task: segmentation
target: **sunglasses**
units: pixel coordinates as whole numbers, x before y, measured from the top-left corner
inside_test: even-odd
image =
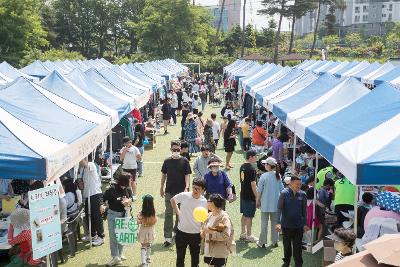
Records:
[[[179,148],[175,148],[170,150],[172,150],[172,152],[179,152],[182,150]]]

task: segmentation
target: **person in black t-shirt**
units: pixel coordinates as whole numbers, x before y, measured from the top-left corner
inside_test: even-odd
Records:
[[[135,131],[133,143],[139,150],[141,154],[142,158],[140,161],[137,161],[138,171],[138,177],[142,177],[143,175],[143,160],[144,148],[144,144],[143,142],[145,137],[145,133],[143,125],[138,123],[139,122],[135,122]]]
[[[131,174],[123,172],[119,177],[116,185],[112,185],[104,194],[103,198],[104,204],[100,206],[100,210],[103,216],[107,209],[107,216],[108,226],[110,241],[110,247],[112,259],[106,266],[111,266],[116,265],[120,263],[124,257],[122,254],[123,246],[117,243],[115,231],[115,218],[125,217],[125,213],[129,212],[132,201],[132,192],[129,185],[132,177]]]
[[[164,245],[166,247],[170,246],[172,242],[172,232],[174,227],[173,226],[173,211],[170,200],[177,194],[183,192],[189,192],[189,178],[191,173],[192,173],[189,161],[184,157],[180,155],[181,148],[178,142],[173,141],[171,144],[171,148],[172,156],[164,160],[161,171],[162,172],[160,192],[161,197],[165,198],[165,205],[164,236],[165,240]],[[177,220],[174,225],[177,226]]]
[[[171,100],[170,98],[166,98],[162,107],[163,118],[164,124],[164,134],[168,134],[167,128],[170,122],[171,118],[171,111],[172,113],[171,104]]]
[[[252,164],[255,164],[257,160],[256,156],[257,154],[255,150],[250,150],[246,152],[246,162],[240,166],[240,180],[241,184],[240,201],[240,212],[242,213],[241,224],[241,232],[240,239],[245,241],[252,242],[256,242],[258,238],[252,236],[251,232],[252,226],[252,220],[254,217],[256,209],[256,171]]]

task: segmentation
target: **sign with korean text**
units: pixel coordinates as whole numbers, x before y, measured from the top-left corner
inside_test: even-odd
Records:
[[[39,259],[61,249],[62,245],[61,225],[60,218],[59,195],[59,185],[54,185],[28,192],[30,216],[30,221],[32,241],[32,245],[33,259]]]

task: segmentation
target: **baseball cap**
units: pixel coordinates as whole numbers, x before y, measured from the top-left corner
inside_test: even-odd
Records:
[[[269,157],[266,159],[261,161],[262,164],[268,164],[272,166],[276,166],[277,164],[276,158],[275,160],[273,157]]]

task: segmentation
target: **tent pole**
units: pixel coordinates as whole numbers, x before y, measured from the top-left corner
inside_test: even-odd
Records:
[[[109,136],[110,148],[110,155],[109,153],[110,161],[110,183],[113,176],[113,153],[112,138],[112,129]]]
[[[312,217],[312,221],[311,240],[311,247],[313,246],[314,242],[315,221],[316,207],[316,186],[314,181],[314,196],[312,205],[313,205]],[[316,152],[316,161],[315,172],[315,176],[313,177],[317,177],[318,169],[318,152]]]
[[[92,248],[92,243],[91,228],[92,228],[91,223],[91,209],[90,192],[90,188],[88,185],[88,218],[89,238],[90,248]],[[93,159],[93,152],[92,154],[92,161]]]
[[[359,186],[356,185],[355,187],[355,191],[354,208],[354,224],[353,222],[354,230],[354,231],[357,236],[357,232],[358,224],[357,226],[358,218],[357,214],[358,210],[358,202]]]
[[[295,162],[296,154],[297,138],[296,132],[295,129],[293,133],[294,137],[293,146],[293,151],[292,166],[292,173],[295,173],[296,161]]]

